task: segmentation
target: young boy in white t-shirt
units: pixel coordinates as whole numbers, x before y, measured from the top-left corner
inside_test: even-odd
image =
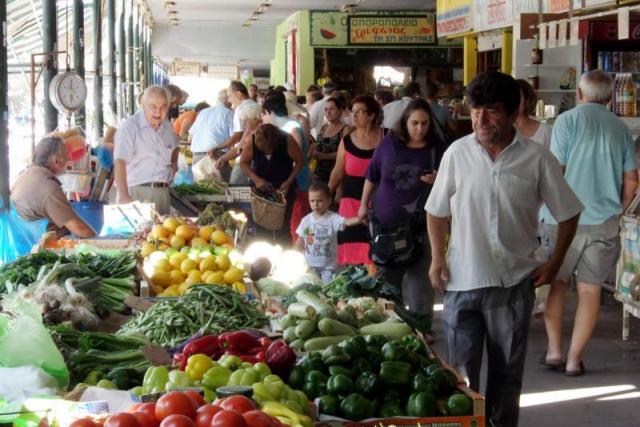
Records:
[[[342,217],[338,214],[329,210],[331,202],[331,193],[327,184],[323,182],[315,182],[310,185],[308,192],[309,202],[312,212],[303,218],[295,233],[299,236],[294,247],[304,253],[307,263],[320,277],[325,284],[331,280],[337,269],[337,236],[339,231],[345,227],[359,224],[361,222],[356,217],[347,219]]]

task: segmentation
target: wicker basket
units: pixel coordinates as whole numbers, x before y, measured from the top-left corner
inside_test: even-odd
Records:
[[[283,196],[281,194],[281,202],[279,203],[268,200],[258,195],[253,190],[251,193],[251,206],[253,219],[255,223],[268,230],[275,231],[281,230],[284,224],[286,206],[286,202]]]

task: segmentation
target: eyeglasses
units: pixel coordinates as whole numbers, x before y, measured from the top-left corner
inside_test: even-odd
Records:
[[[358,114],[369,113],[369,111],[368,110],[364,110],[354,109],[356,110],[352,110],[352,114],[354,115]]]

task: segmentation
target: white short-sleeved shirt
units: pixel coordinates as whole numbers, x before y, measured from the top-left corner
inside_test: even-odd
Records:
[[[311,106],[311,110],[309,112],[309,121],[311,130],[314,131],[314,136],[316,136],[322,126],[324,122],[324,109],[326,102],[330,97],[326,95],[324,98],[316,102]]]
[[[408,105],[413,99],[409,97],[404,97],[399,100],[391,102],[387,104],[383,107],[383,120],[382,127],[389,129],[393,129],[401,118],[405,110]]]
[[[304,243],[305,258],[310,267],[318,267],[329,270],[333,270],[337,268],[337,238],[338,232],[343,226],[344,222],[344,218],[334,212],[329,211],[318,218],[313,212],[304,217],[300,223],[296,231],[297,235],[303,239]]]
[[[233,116],[233,125],[232,132],[235,133],[240,132],[244,132],[245,128],[244,122],[245,114],[243,110],[250,106],[258,104],[251,99],[245,99],[236,107]]]
[[[534,135],[529,138],[533,141],[539,144],[544,146],[545,148],[549,149],[551,144],[551,138],[552,130],[550,126],[543,122],[540,122],[538,128],[534,134]]]
[[[147,183],[160,182],[169,183],[172,179],[171,159],[174,149],[178,147],[179,140],[168,120],[165,120],[157,130],[153,129],[146,119],[143,110],[139,110],[122,124],[116,133],[114,139],[114,159],[126,161],[127,185],[131,187]]]
[[[446,289],[450,291],[464,291],[488,287],[510,287],[518,284],[542,263],[533,256],[539,245],[537,238],[538,210],[544,202],[559,222],[569,219],[580,213],[584,208],[565,180],[558,162],[549,150],[517,134],[512,143],[502,151],[495,162],[472,134],[453,143],[445,153],[434,185],[425,208],[428,213],[437,217],[452,217],[452,227],[447,259],[450,271],[450,279]]]
[[[226,141],[231,136],[233,117],[233,112],[221,103],[214,106],[206,108],[199,113],[188,133],[192,136],[191,151],[195,153],[205,153]]]

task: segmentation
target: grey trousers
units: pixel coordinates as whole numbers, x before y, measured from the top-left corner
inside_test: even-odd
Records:
[[[161,215],[170,214],[171,200],[168,188],[154,188],[146,186],[133,186],[128,189],[130,195],[132,199],[147,203],[155,203],[155,210]]]
[[[527,278],[518,285],[508,288],[497,287],[485,288],[469,291],[449,292],[445,293],[442,319],[448,346],[449,364],[469,380],[471,389],[479,392],[480,373],[484,346],[486,341],[488,363],[486,395],[486,415],[489,425],[497,427],[518,426],[519,400],[521,390],[529,326],[535,295],[531,279]]]
[[[379,275],[384,278],[387,282],[396,286],[401,290],[404,304],[410,308],[408,309],[423,318],[424,327],[419,327],[422,333],[430,333],[433,314],[434,297],[435,293],[429,278],[428,272],[431,261],[430,245],[429,245],[426,236],[423,243],[423,253],[414,263],[406,267],[398,268],[379,267]]]

